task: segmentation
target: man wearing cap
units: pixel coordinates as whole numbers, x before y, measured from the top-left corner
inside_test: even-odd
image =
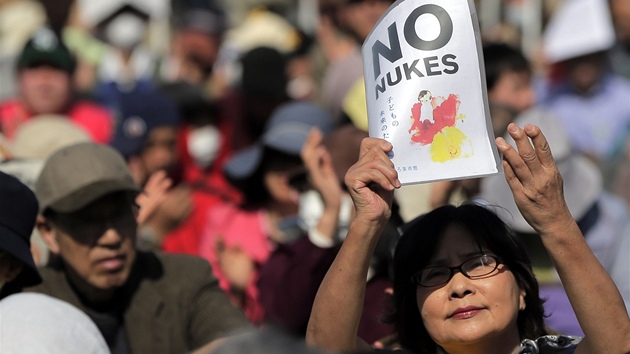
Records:
[[[146,250],[159,248],[163,237],[183,222],[193,209],[189,188],[180,184],[181,174],[177,145],[177,138],[180,120],[178,108],[170,97],[158,91],[145,92],[136,90],[120,97],[120,112],[123,120],[118,125],[110,145],[124,156],[135,182],[144,188],[146,193],[142,196],[152,196],[154,200],[160,199],[160,203],[145,203],[146,198],[142,198],[138,201],[142,208],[142,216],[138,220],[141,224],[140,247]],[[151,188],[157,184],[164,185],[164,189]],[[171,188],[171,184],[177,184]]]
[[[31,289],[66,301],[83,310],[97,325],[113,353],[184,353],[206,346],[237,328],[248,325],[241,313],[231,305],[212,274],[211,269],[204,260],[188,256],[143,252],[134,249],[137,229],[134,199],[139,191],[130,174],[123,158],[111,147],[90,143],[81,143],[61,149],[48,159],[36,184],[36,194],[40,203],[40,216],[36,225],[54,256],[47,267],[42,270],[43,284]]]
[[[19,126],[37,116],[44,114],[62,114],[67,116],[75,123],[89,134],[94,142],[105,143],[109,141],[112,134],[113,124],[113,119],[106,109],[90,102],[75,100],[72,80],[76,64],[71,53],[61,40],[51,29],[44,27],[36,32],[26,44],[18,58],[16,77],[19,90],[18,97],[6,101],[0,104],[0,129],[10,141],[14,136]]]
[[[38,204],[33,192],[16,178],[0,171],[0,299],[21,291],[23,287],[32,286],[41,283],[41,278],[35,265],[30,249],[30,236],[34,227],[37,214]]]

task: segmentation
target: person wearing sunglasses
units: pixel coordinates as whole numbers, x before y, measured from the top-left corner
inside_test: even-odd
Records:
[[[416,353],[491,353],[495,354],[598,353],[628,353],[630,349],[630,319],[615,284],[589,248],[564,200],[562,181],[545,137],[537,126],[529,124],[522,129],[512,122],[507,128],[517,148],[510,146],[502,137],[496,140],[497,147],[504,156],[505,177],[522,215],[541,237],[546,249],[554,263],[585,335],[581,337],[549,334],[544,322],[545,315],[530,261],[522,242],[489,207],[471,203],[458,206],[442,206],[405,224],[394,257],[393,309],[391,316],[401,348]],[[370,349],[356,336],[370,255],[390,215],[393,191],[401,186],[393,164],[387,156],[393,145],[381,139],[369,138],[363,141],[359,160],[344,177],[356,207],[356,214],[342,247],[319,289],[310,318],[307,335],[307,343],[330,351],[349,352]]]

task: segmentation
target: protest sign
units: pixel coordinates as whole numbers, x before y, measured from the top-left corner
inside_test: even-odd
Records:
[[[393,144],[393,150],[390,154],[402,184],[407,184],[476,177],[502,172],[500,157],[495,146],[488,106],[479,28],[473,0],[397,0],[386,12],[369,35],[362,48],[370,136],[382,138]]]

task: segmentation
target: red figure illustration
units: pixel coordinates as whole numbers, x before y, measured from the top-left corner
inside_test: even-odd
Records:
[[[423,90],[419,92],[418,101],[411,109],[411,115],[412,125],[408,132],[412,134],[411,141],[423,145],[431,144],[435,135],[445,127],[451,126],[455,126],[456,119],[460,102],[457,95],[451,93],[446,100],[442,97],[432,97],[431,92],[427,90]]]

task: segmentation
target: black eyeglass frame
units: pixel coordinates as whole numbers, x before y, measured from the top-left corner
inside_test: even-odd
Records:
[[[500,264],[503,264],[503,261],[500,257],[492,255],[482,254],[481,255],[470,258],[461,263],[460,265],[452,267],[444,266],[434,266],[422,268],[411,277],[411,282],[417,286],[428,288],[433,287],[439,286],[447,283],[451,280],[455,273],[455,271],[459,271],[461,274],[470,279],[478,279],[489,275],[496,271]],[[486,273],[472,276],[464,269],[464,265],[472,261],[479,260],[485,257],[490,258],[495,261],[494,267]],[[438,283],[429,285],[425,285],[421,284],[421,276],[423,272],[432,269],[448,269],[449,273],[448,277],[445,281]]]

